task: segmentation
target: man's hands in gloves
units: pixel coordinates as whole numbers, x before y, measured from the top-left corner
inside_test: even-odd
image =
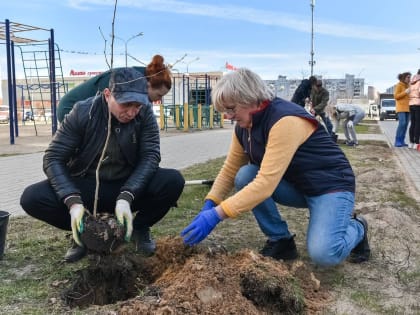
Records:
[[[354,124],[353,121],[351,121],[351,120],[347,122],[347,128],[353,128]]]
[[[119,223],[125,226],[126,230],[125,239],[127,242],[130,240],[133,229],[133,218],[130,205],[129,202],[123,199],[119,199],[116,203],[115,214]]]
[[[207,237],[210,233],[221,220],[215,208],[214,207],[208,210],[201,211],[194,219],[181,233],[181,235],[184,239],[184,243],[192,246],[193,245],[197,244]]]
[[[85,209],[83,205],[83,204],[76,203],[72,205],[70,209],[71,223],[72,232],[74,241],[81,247],[83,247],[84,246],[80,239],[79,233],[82,233],[84,229],[83,220]]]

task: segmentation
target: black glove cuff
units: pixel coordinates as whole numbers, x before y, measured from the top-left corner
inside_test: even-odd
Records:
[[[117,200],[121,200],[120,199],[127,201],[130,205],[130,207],[134,199],[134,195],[131,192],[127,191],[123,191],[122,193],[121,191],[117,198]]]
[[[70,195],[66,197],[65,197],[63,201],[64,203],[70,211],[71,206],[75,204],[83,204],[83,202],[80,195]]]

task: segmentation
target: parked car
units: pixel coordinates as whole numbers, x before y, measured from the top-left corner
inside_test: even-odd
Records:
[[[34,116],[32,111],[27,111],[25,112],[24,121],[32,121],[34,120]]]
[[[8,123],[10,119],[9,110],[9,106],[7,105],[0,105],[0,123]]]

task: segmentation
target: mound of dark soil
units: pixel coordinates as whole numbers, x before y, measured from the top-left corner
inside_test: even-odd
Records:
[[[318,281],[307,266],[299,261],[292,264],[288,264],[263,257],[249,250],[245,250],[231,255],[220,248],[188,247],[183,244],[181,238],[165,238],[158,241],[157,254],[147,259],[133,253],[123,253],[119,255],[96,258],[88,269],[81,271],[77,280],[63,295],[67,305],[85,307],[91,304],[101,305],[123,301],[117,304],[119,314],[282,314],[317,313],[329,300],[329,295],[320,286]]]

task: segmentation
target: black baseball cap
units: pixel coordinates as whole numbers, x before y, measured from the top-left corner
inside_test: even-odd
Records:
[[[135,102],[143,104],[147,104],[150,102],[148,97],[147,86],[147,80],[145,76],[141,73],[133,68],[118,68],[116,69],[112,69],[109,84],[109,88],[117,103],[122,104],[131,102]]]

